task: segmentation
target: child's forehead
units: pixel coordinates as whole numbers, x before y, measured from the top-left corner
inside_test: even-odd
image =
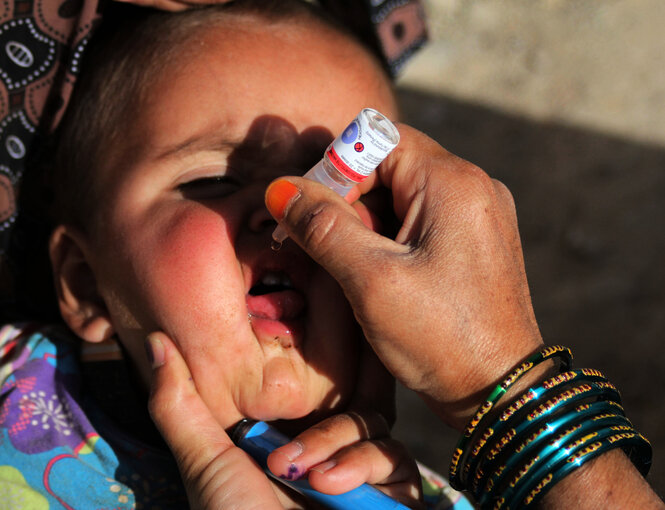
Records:
[[[290,18],[268,19],[254,13],[238,13],[223,17],[205,27],[191,31],[188,38],[183,41],[181,59],[187,59],[218,53],[219,46],[223,46],[227,54],[226,65],[236,65],[239,71],[246,70],[257,64],[252,58],[260,59],[265,52],[277,54],[270,57],[286,60],[303,56],[313,59],[318,55],[324,58],[324,53],[332,52],[339,57],[354,55],[365,63],[372,62],[378,66],[370,51],[348,34],[337,29],[314,17],[310,19]]]
[[[363,107],[372,106],[394,117],[394,100],[389,82],[380,67],[357,42],[317,21],[309,24],[288,19],[268,22],[257,16],[240,15],[221,23],[213,23],[197,31],[182,43],[182,50],[173,54],[155,78],[148,81],[125,136],[116,149],[115,166],[131,160],[149,160],[195,141],[190,147],[240,147],[246,156],[273,143],[281,152],[274,157],[291,161],[311,159],[310,153],[320,151]]]
[[[321,114],[334,115],[335,101],[346,99],[346,91],[359,87],[373,103],[376,90],[392,99],[391,87],[387,78],[366,50],[344,35],[322,26],[298,23],[285,27],[286,20],[266,25],[261,18],[240,16],[241,23],[234,23],[221,30],[215,24],[186,41],[182,52],[170,61],[157,80],[152,80],[144,111],[151,125],[164,125],[166,117],[172,117],[171,131],[175,136],[182,125],[174,120],[180,108],[180,118],[195,116],[206,122],[218,122],[218,132],[234,132],[239,125],[246,127],[256,118],[255,113],[270,113],[279,117],[280,107],[297,132],[310,127],[311,112],[322,109]],[[283,128],[236,132],[240,135],[255,138],[290,130]],[[200,128],[211,132],[216,127],[204,125]],[[226,114],[210,116],[211,110]]]

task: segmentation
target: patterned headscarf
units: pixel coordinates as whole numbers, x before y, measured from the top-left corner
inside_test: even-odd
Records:
[[[0,308],[10,301],[12,292],[13,270],[7,255],[10,243],[22,242],[19,238],[12,239],[12,231],[18,217],[17,200],[28,157],[40,144],[40,136],[51,133],[62,117],[78,73],[78,65],[87,43],[102,15],[103,3],[98,0],[4,0],[0,5]],[[381,57],[389,73],[395,77],[404,63],[426,40],[424,14],[419,0],[321,0],[320,4],[352,30]]]

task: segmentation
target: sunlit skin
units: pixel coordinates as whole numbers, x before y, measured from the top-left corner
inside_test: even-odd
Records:
[[[338,285],[289,240],[277,254],[270,250],[270,235],[275,225],[264,206],[263,195],[267,184],[279,175],[304,173],[321,155],[327,145],[363,107],[374,107],[393,119],[397,114],[390,86],[375,63],[360,48],[340,35],[316,25],[306,27],[282,22],[270,26],[248,17],[237,17],[227,24],[196,35],[159,78],[151,81],[149,100],[138,111],[122,142],[111,151],[112,155],[98,170],[97,191],[100,197],[96,233],[85,241],[85,251],[113,332],[117,333],[147,387],[151,371],[142,345],[148,332],[161,329],[175,341],[191,371],[196,387],[220,424],[229,427],[245,416],[265,420],[302,418],[314,412],[323,415],[344,405],[353,393],[358,359],[359,329]],[[267,271],[289,276],[295,289],[257,298],[248,292]]]

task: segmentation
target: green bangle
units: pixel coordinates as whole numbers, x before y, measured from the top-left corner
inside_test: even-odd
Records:
[[[502,499],[508,502],[507,508],[513,509],[517,507],[517,502],[521,501],[536,483],[528,483],[543,479],[547,473],[552,472],[561,462],[565,462],[577,452],[582,451],[617,432],[605,427],[599,430],[591,431],[580,437],[575,433],[564,439],[573,440],[562,446],[549,445],[548,457],[542,462],[537,462],[541,460],[537,455],[529,464],[525,465],[511,481],[502,494]]]
[[[449,470],[449,480],[454,489],[462,490],[462,485],[458,469],[468,444],[476,429],[483,419],[514,383],[535,366],[546,360],[554,357],[561,358],[566,372],[570,368],[572,361],[572,353],[569,348],[558,345],[545,347],[537,353],[530,356],[509,373],[507,377],[495,387],[469,422],[455,448]]]
[[[581,369],[565,372],[546,380],[539,387],[530,389],[506,408],[494,423],[489,426],[471,449],[463,466],[461,480],[466,483],[469,473],[474,473],[477,464],[481,462],[485,464],[501,453],[513,439],[521,437],[525,431],[535,425],[527,420],[523,425],[509,430],[509,432],[494,443],[494,446],[486,456],[483,455],[491,437],[498,434],[510,425],[510,418],[531,402],[536,402],[548,396],[556,389],[582,379],[586,381],[607,381],[599,370],[592,369]],[[476,484],[477,477],[474,481],[474,487]]]

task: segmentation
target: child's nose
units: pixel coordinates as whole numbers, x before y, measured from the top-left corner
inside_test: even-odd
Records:
[[[270,228],[274,229],[277,223],[272,217],[262,202],[251,212],[248,222],[248,226],[251,231],[258,233],[262,232],[266,229]]]

